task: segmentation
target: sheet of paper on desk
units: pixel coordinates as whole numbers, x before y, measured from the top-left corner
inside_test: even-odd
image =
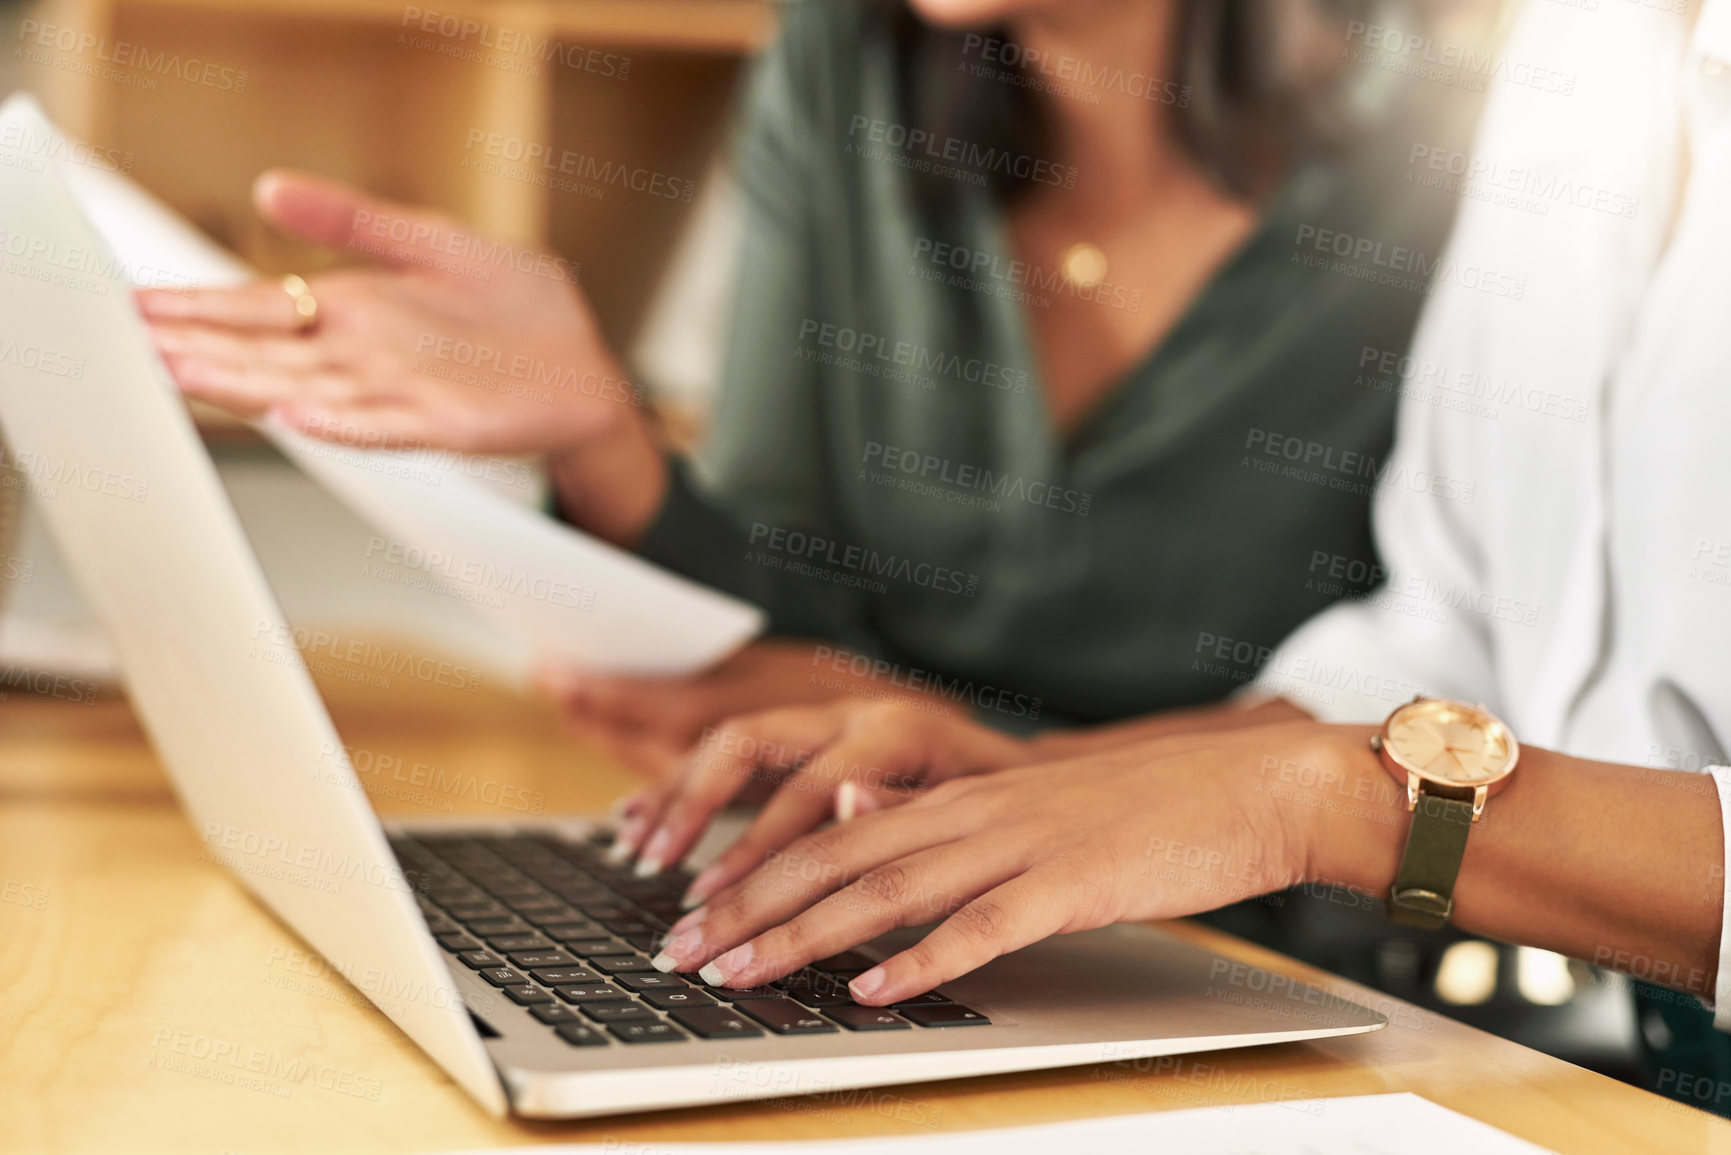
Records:
[[[1089,1155],[1463,1155],[1543,1155],[1544,1149],[1409,1093],[1275,1102],[1236,1107],[1208,1107],[1053,1124],[914,1137],[743,1143],[695,1143],[619,1140],[610,1143],[509,1148],[510,1155],[559,1155],[607,1151],[617,1155],[845,1155],[1051,1155],[1055,1152],[1084,1151]],[[470,1150],[449,1155],[506,1155]]]
[[[716,662],[761,631],[764,617],[757,608],[673,574],[551,519],[478,478],[527,478],[525,466],[433,450],[366,450],[314,440],[271,423],[258,423],[255,428],[380,532],[380,564],[423,569],[503,630],[539,654],[597,670],[648,675],[689,673]],[[135,283],[169,288],[206,287],[240,283],[253,275],[247,267],[124,176],[93,166],[68,164],[64,169],[82,209],[108,243],[117,266]]]

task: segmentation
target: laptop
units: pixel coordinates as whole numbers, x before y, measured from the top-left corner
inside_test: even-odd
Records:
[[[433,1058],[490,1113],[564,1119],[1351,1035],[1381,1028],[1385,1017],[1333,994],[1232,962],[1149,927],[1125,925],[1047,940],[892,1009],[860,1008],[847,999],[846,979],[919,935],[911,930],[868,943],[759,991],[719,990],[648,966],[688,876],[641,880],[605,861],[606,820],[579,816],[518,821],[443,819],[382,824],[372,811],[217,474],[98,234],[77,207],[51,149],[0,167],[0,419],[13,461],[118,653],[132,701],[206,850]],[[31,104],[14,99],[0,116],[47,140],[54,130]]]

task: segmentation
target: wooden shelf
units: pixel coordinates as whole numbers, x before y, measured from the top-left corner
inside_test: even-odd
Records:
[[[721,141],[740,62],[774,35],[776,0],[428,0],[417,6],[398,0],[41,0],[28,14],[40,25],[74,30],[99,49],[37,49],[20,76],[66,132],[123,154],[133,178],[265,272],[312,271],[337,258],[287,242],[257,220],[250,203],[250,183],[262,169],[279,166],[319,171],[393,199],[438,207],[502,241],[551,247],[575,265],[605,333],[621,348],[629,343],[691,204],[687,199],[645,195],[618,185],[557,190],[538,172],[504,174],[476,164],[475,133],[498,133],[611,165],[645,169],[693,187],[706,176]],[[144,50],[146,60],[194,60],[245,80],[241,86],[202,84],[165,70],[113,62],[116,43]],[[431,33],[404,17],[418,7],[445,20]]]
[[[410,9],[522,31],[531,29],[565,39],[658,50],[750,53],[761,47],[775,30],[774,0],[435,0],[411,6],[397,0],[111,0],[115,7],[130,12],[191,10],[232,15],[285,16],[386,25],[406,29],[405,12]]]

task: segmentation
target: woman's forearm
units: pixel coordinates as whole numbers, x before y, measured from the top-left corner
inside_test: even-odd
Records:
[[[1491,799],[1471,832],[1454,895],[1454,925],[1490,938],[1549,949],[1709,998],[1714,995],[1720,940],[1725,862],[1720,808],[1714,782],[1704,775],[1595,762],[1526,746],[1509,785]],[[1289,780],[1281,804],[1310,808],[1313,855],[1306,877],[1342,882],[1383,897],[1395,878],[1410,822],[1403,785],[1390,775],[1368,745],[1374,728],[1329,726],[1316,751],[1265,770],[1265,775]]]
[[[654,437],[649,423],[638,410],[621,410],[616,428],[604,436],[548,457],[548,471],[560,515],[573,524],[626,549],[636,548],[664,501],[669,482],[667,463]]]
[[[1250,704],[1232,702],[1188,709],[1177,709],[1125,722],[1085,728],[1050,730],[1030,739],[1030,745],[1038,761],[1053,761],[1082,756],[1146,740],[1191,733],[1301,720],[1310,717],[1301,709],[1282,698],[1272,698]]]

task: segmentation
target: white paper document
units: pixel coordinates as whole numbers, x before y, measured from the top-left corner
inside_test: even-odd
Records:
[[[761,631],[765,618],[758,608],[678,576],[511,500],[484,479],[524,467],[445,451],[360,449],[318,441],[267,422],[254,426],[288,457],[380,532],[380,563],[424,571],[534,653],[594,670],[647,675],[692,673],[719,660]],[[136,284],[173,288],[222,286],[249,280],[253,272],[123,175],[89,164],[61,164],[81,209],[110,248],[112,273]],[[0,128],[9,140],[52,132],[28,98],[14,97],[0,107]],[[30,151],[46,158],[81,156],[71,148],[37,147]]]
[[[822,1141],[708,1143],[613,1141],[606,1144],[576,1144],[510,1148],[511,1155],[578,1155],[607,1152],[611,1155],[874,1155],[1056,1155],[1080,1151],[1090,1155],[1464,1155],[1544,1155],[1546,1150],[1418,1096],[1399,1094],[1288,1101],[1232,1107],[1209,1107],[1024,1127],[932,1135]],[[475,1150],[450,1155],[504,1155]]]

